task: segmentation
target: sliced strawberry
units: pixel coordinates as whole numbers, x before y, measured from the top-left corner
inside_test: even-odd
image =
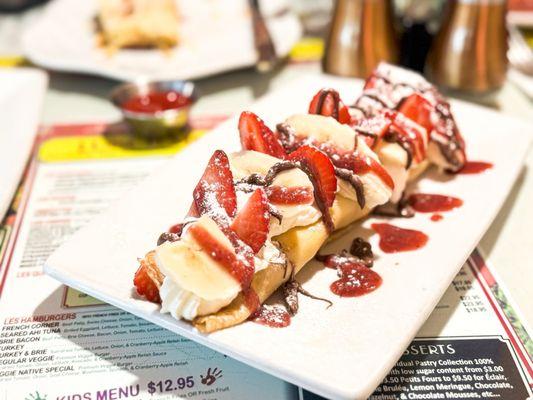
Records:
[[[322,217],[327,228],[331,231],[335,228],[329,212],[329,209],[333,204],[337,187],[337,179],[335,173],[335,169],[330,159],[326,154],[314,147],[304,145],[289,155],[289,159],[300,163],[302,170],[309,176],[314,188],[314,192],[317,205],[322,213]]]
[[[333,89],[321,89],[313,98],[309,106],[309,114],[316,114],[326,116],[330,116],[334,118],[342,124],[349,124],[351,121],[351,116],[348,109],[341,100],[338,92]]]
[[[239,248],[235,248],[235,252],[229,249],[212,236],[211,233],[202,226],[198,224],[194,224],[189,228],[189,232],[202,249],[215,261],[219,263],[241,284],[242,288],[247,288],[250,286],[254,273],[253,254],[249,258],[246,251],[241,252]],[[234,247],[239,247],[234,244],[234,233],[228,229],[232,234],[227,235]],[[249,250],[247,246],[244,245]]]
[[[198,215],[209,214],[213,216],[222,216],[227,215],[231,217],[235,215],[237,203],[232,174],[230,169],[228,157],[223,151],[217,149],[211,158],[206,168],[202,177],[194,190],[193,195],[195,208],[190,207],[190,213],[195,214],[195,210]]]
[[[302,186],[291,187],[275,186],[270,186],[266,188],[267,197],[270,203],[274,204],[289,205],[305,204],[309,204],[313,202],[314,198],[312,190],[308,187]]]
[[[380,79],[378,75],[377,70],[374,70],[370,76],[366,79],[365,84],[363,90],[371,89],[375,87],[378,83]]]
[[[285,158],[286,153],[279,139],[256,114],[248,111],[241,112],[238,125],[239,129],[241,144],[244,150],[253,150],[279,158]]]
[[[169,233],[171,233],[181,236],[184,227],[184,223],[178,223],[176,224],[171,226],[168,230]]]
[[[232,224],[231,229],[236,232],[240,239],[249,246],[256,253],[259,251],[266,241],[269,229],[270,217],[268,203],[268,199],[263,189],[257,189],[248,200],[242,210],[240,210]]]
[[[387,112],[378,114],[369,118],[363,118],[352,125],[353,129],[357,132],[359,136],[364,138],[366,142],[370,147],[374,147],[388,130],[391,123],[394,118],[395,113],[391,112]]]
[[[432,107],[428,100],[427,100],[418,93],[414,93],[409,96],[403,99],[397,108],[399,112],[405,116],[409,119],[415,122],[419,125],[425,128],[429,133],[433,128],[433,124],[431,121],[431,113]]]
[[[161,301],[159,294],[159,289],[156,283],[155,284],[155,279],[151,277],[149,267],[145,260],[141,260],[141,264],[135,274],[133,282],[136,288],[138,294],[145,297],[149,301],[156,303],[160,303]]]
[[[420,162],[425,158],[426,150],[426,144],[428,140],[428,131],[418,124],[404,115],[400,113],[396,115],[390,127],[391,132],[395,132],[395,134],[399,135],[400,141],[406,143],[411,150],[412,156],[416,162]]]
[[[312,183],[316,185],[315,189],[321,197],[321,199],[327,207],[331,207],[335,198],[335,194],[337,186],[337,182],[333,165],[329,158],[326,154],[314,147],[305,145],[289,155],[289,160],[298,161],[305,168],[309,170],[312,176]]]

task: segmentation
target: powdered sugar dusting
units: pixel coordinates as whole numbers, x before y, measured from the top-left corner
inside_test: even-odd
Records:
[[[289,326],[291,321],[291,317],[284,307],[277,305],[263,305],[249,318],[254,322],[271,327],[280,328]]]

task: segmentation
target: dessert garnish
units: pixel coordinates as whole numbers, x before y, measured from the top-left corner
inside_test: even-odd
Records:
[[[314,257],[328,267],[336,270],[338,277],[330,286],[331,291],[340,297],[356,297],[373,291],[381,285],[383,279],[373,269],[374,255],[370,244],[362,238],[354,238],[349,249],[336,254],[317,255],[320,248],[337,232],[371,213],[410,217],[414,211],[432,213],[431,220],[439,220],[440,213],[459,207],[462,200],[450,196],[416,193],[406,197],[404,192],[407,182],[418,177],[431,162],[443,169],[461,170],[465,165],[464,144],[450,113],[449,106],[435,88],[416,75],[404,74],[382,64],[367,82],[364,92],[354,108],[346,106],[335,89],[323,89],[313,96],[307,113],[290,116],[273,131],[254,113],[245,110],[239,118],[238,127],[242,151],[228,154],[220,150],[214,152],[193,192],[191,205],[185,218],[160,235],[155,248],[142,259],[134,278],[137,293],[150,301],[161,304],[161,312],[189,321],[205,334],[250,320],[274,327],[288,326],[299,308],[298,294],[332,304],[330,300],[315,296],[304,289],[294,276]],[[418,250],[428,242],[428,236],[417,230],[401,228],[387,223],[375,223],[370,226],[380,237],[379,246],[384,253]],[[277,288],[283,293],[284,304],[263,305]]]
[[[331,291],[341,297],[357,297],[371,292],[378,288],[382,283],[382,279],[379,274],[371,269],[373,265],[373,254],[370,243],[359,237],[353,240],[350,247],[350,251],[344,250],[337,254],[318,255],[314,258],[322,263],[329,268],[336,269],[339,279],[333,282],[330,286]]]
[[[249,318],[254,322],[274,328],[280,328],[289,326],[291,321],[291,316],[283,306],[277,305],[263,305]]]
[[[485,171],[493,167],[493,164],[491,163],[486,162],[482,161],[467,161],[463,167],[454,173],[459,174],[477,174]]]
[[[408,196],[408,204],[417,212],[425,213],[444,212],[449,211],[462,206],[463,202],[461,199],[455,197],[436,194],[415,193]]]
[[[380,237],[379,245],[381,250],[387,253],[392,253],[416,250],[424,246],[427,242],[429,238],[426,234],[420,231],[416,230],[402,228],[386,223],[375,223],[370,226]]]

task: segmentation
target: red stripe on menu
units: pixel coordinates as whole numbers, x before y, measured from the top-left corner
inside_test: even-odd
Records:
[[[26,209],[33,187],[37,164],[35,158],[33,158],[28,168],[28,174],[23,184],[24,195],[22,197],[20,205],[16,212],[16,216],[11,237],[8,239],[10,243],[8,244],[9,248],[4,256],[9,252],[4,270],[0,272],[1,274],[3,271],[3,276],[1,276],[0,287],[0,296],[2,295],[3,289],[5,284],[9,269],[16,245],[22,223],[25,215]],[[0,267],[4,260],[3,258],[0,262]]]
[[[91,136],[103,134],[109,127],[115,127],[115,129],[127,129],[124,122],[109,123],[103,122],[98,122],[94,123],[66,124],[56,124],[49,126],[45,126],[41,127],[41,131],[36,139],[40,143],[51,138],[59,137],[82,136]],[[229,118],[229,116],[225,114],[215,114],[209,115],[191,117],[189,122],[191,127],[194,129],[203,129],[208,130],[214,128]]]
[[[490,273],[483,258],[477,250],[475,250],[470,257],[472,263],[468,263],[472,271],[474,276],[480,285],[485,295],[512,343],[514,348],[526,369],[530,378],[533,378],[533,369],[530,364],[531,360],[530,357],[525,355],[522,349],[523,345],[513,329],[509,327],[510,323],[507,318],[502,312],[500,306],[494,301],[491,290],[486,288],[486,284],[483,279],[480,279],[480,273],[485,279],[485,276],[491,277],[486,280],[495,282],[494,278]]]

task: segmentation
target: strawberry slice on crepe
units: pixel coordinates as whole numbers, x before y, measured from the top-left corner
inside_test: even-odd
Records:
[[[302,169],[309,177],[313,185],[318,208],[321,210],[325,225],[330,231],[334,231],[334,225],[329,212],[329,208],[333,205],[337,187],[337,179],[335,173],[335,169],[330,159],[326,154],[314,147],[305,145],[293,152],[288,156],[289,160],[299,162]]]
[[[160,303],[161,299],[159,294],[159,290],[163,277],[160,271],[156,268],[154,268],[153,257],[153,252],[149,252],[145,259],[141,261],[140,265],[135,274],[133,282],[137,292],[140,296],[144,296],[149,302]]]
[[[233,181],[233,177],[226,153],[221,150],[216,150],[212,156],[200,180],[194,190],[193,194],[194,202],[189,213],[193,215],[196,214],[199,216],[206,214],[213,215],[215,219],[225,218],[225,216],[234,217],[237,209],[237,200]]]
[[[308,112],[311,114],[315,114],[332,117],[342,124],[347,124],[351,123],[351,116],[348,109],[341,100],[338,92],[333,89],[322,89],[318,92],[317,92],[310,103]]]
[[[424,128],[429,132],[431,132],[433,125],[431,121],[431,113],[432,107],[428,100],[427,100],[418,93],[414,93],[409,96],[404,98],[400,103],[397,108],[398,112],[402,114],[408,118]]]
[[[263,120],[253,113],[248,111],[243,111],[240,116],[238,126],[241,144],[244,150],[253,150],[273,156],[282,159],[286,157],[286,153],[281,143],[276,135],[271,129],[267,127]]]
[[[266,242],[269,230],[270,216],[269,212],[268,199],[263,189],[256,189],[250,197],[244,206],[239,212],[231,225],[231,229],[237,234],[240,239],[252,249],[256,254]]]

